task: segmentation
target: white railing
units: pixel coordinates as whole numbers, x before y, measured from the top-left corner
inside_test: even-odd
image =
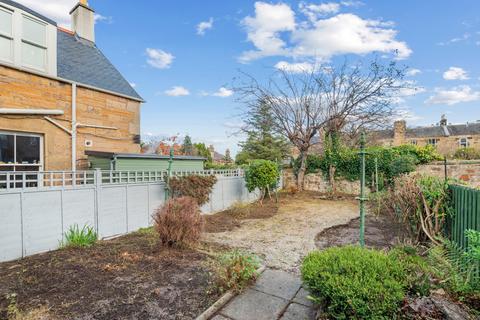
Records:
[[[0,171],[0,192],[12,190],[25,189],[79,187],[83,187],[94,186],[100,184],[129,184],[165,182],[169,173],[165,170],[159,171],[114,171],[92,170],[80,170],[78,171]],[[234,170],[198,170],[172,171],[171,176],[181,176],[198,175],[205,176],[212,175],[224,177],[244,177],[244,171],[239,169]]]

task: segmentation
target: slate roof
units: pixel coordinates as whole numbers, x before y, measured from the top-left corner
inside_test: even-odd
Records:
[[[421,138],[438,137],[457,136],[480,135],[480,122],[475,123],[457,124],[442,126],[441,125],[421,127],[409,128],[406,129],[406,138]],[[391,129],[387,130],[382,130],[374,132],[375,137],[381,139],[393,139],[394,135],[394,131]]]
[[[119,72],[103,54],[94,43],[62,30],[58,28],[57,37],[57,75],[62,78],[128,96],[139,100],[143,100]]]

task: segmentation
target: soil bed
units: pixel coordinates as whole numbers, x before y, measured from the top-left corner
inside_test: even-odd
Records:
[[[17,306],[20,311],[45,310],[48,319],[193,319],[206,309],[218,298],[218,294],[210,292],[212,288],[207,255],[188,249],[178,250],[163,248],[158,245],[153,232],[143,231],[107,241],[102,241],[88,249],[65,249],[28,257],[24,259],[0,264],[0,319],[6,319],[9,302],[6,295],[16,293]]]
[[[392,218],[384,216],[379,216],[367,215],[365,218],[365,242],[366,246],[381,249],[391,248],[401,242],[406,236],[405,230],[402,228],[401,224],[396,223]],[[360,219],[356,218],[345,224],[334,226],[324,230],[317,235],[315,240],[316,246],[320,249],[336,246],[342,246],[352,244],[358,244],[359,242]]]

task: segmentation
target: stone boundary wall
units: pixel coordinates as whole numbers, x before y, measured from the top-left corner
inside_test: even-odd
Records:
[[[460,161],[447,161],[447,177],[457,179],[464,181],[469,185],[473,187],[480,187],[480,161],[476,160],[464,160]],[[445,167],[443,162],[434,162],[432,163],[418,166],[416,172],[423,174],[445,178]]]
[[[305,176],[305,184],[304,186],[306,191],[311,191],[323,193],[331,192],[331,186],[328,180],[324,177],[323,173],[319,172],[317,173],[310,173]],[[359,181],[337,180],[337,187],[336,185],[337,192],[345,194],[354,195],[360,195],[360,185]],[[292,186],[296,186],[296,181],[295,176],[292,169],[288,169],[283,171],[283,188],[288,188]],[[367,192],[370,190],[366,187]]]

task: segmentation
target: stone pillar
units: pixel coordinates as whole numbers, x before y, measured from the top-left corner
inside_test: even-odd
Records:
[[[406,143],[406,121],[404,120],[394,121],[394,135],[393,144],[394,146],[398,146]]]

